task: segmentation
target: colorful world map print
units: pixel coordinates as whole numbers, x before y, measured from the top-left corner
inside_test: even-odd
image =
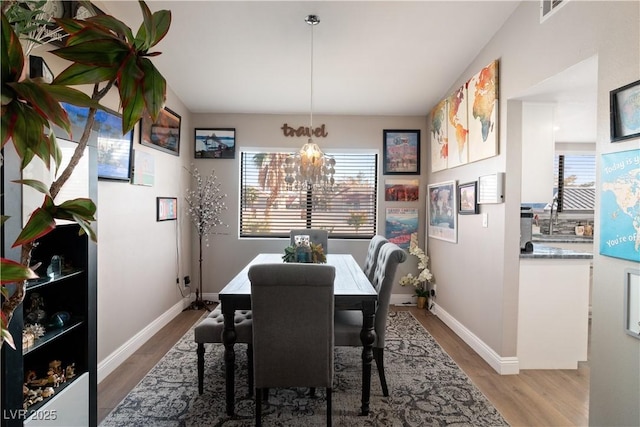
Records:
[[[633,261],[640,262],[640,149],[603,154],[601,163],[602,173],[600,229],[600,254]]]
[[[480,71],[467,82],[467,98],[469,141],[469,161],[473,162],[497,155],[498,151],[497,125],[498,95],[498,61],[495,60]]]

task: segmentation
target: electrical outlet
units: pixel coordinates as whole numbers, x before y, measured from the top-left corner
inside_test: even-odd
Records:
[[[488,213],[483,213],[482,216],[482,226],[486,228],[488,227]]]

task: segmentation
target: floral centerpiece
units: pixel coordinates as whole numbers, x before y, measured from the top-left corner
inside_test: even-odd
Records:
[[[419,273],[417,277],[410,273],[402,277],[399,282],[400,286],[405,286],[409,285],[415,287],[415,296],[427,298],[429,294],[427,284],[432,280],[433,276],[428,267],[428,257],[421,248],[416,245],[412,245],[409,250],[410,254],[415,256],[419,259],[418,266]]]

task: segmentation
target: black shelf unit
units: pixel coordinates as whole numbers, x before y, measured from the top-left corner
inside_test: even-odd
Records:
[[[2,374],[2,413],[0,417],[0,427],[22,426],[26,418],[40,409],[55,410],[58,417],[64,417],[64,410],[86,411],[89,425],[97,425],[97,247],[86,234],[79,234],[80,227],[76,224],[60,222],[53,231],[38,240],[38,244],[32,252],[32,265],[42,262],[36,271],[41,278],[27,282],[24,301],[16,310],[9,327],[16,345],[15,351],[7,345],[3,345],[1,366]],[[22,193],[20,185],[10,182],[21,177],[18,160],[10,143],[3,150],[4,160],[2,167],[2,215],[12,216],[2,227],[2,257],[20,260],[20,248],[10,248],[22,225]],[[28,372],[33,371],[37,378],[47,378],[49,363],[54,360],[59,360],[63,369],[73,363],[75,376],[54,388],[54,395],[30,406],[23,412],[23,386]],[[47,332],[28,347],[22,348],[22,334],[24,323],[33,323],[28,320],[32,299],[37,294],[41,300],[46,317],[40,322]],[[65,392],[74,382],[88,373],[88,408],[53,408],[57,404],[51,400]],[[74,179],[88,180],[89,197],[96,202],[97,191],[96,158],[94,149],[89,148],[85,154],[89,159],[89,176]],[[53,278],[47,276],[47,269],[53,255],[63,256],[63,273]],[[50,324],[53,315],[61,312],[70,314],[70,318],[63,326]]]

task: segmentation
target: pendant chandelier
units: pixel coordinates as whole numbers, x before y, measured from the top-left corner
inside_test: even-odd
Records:
[[[310,110],[309,139],[298,152],[291,155],[286,159],[285,166],[285,170],[286,174],[285,181],[288,187],[297,189],[302,191],[317,190],[331,190],[335,182],[334,178],[336,161],[333,157],[325,155],[311,137],[313,134],[313,29],[315,25],[319,24],[320,20],[317,15],[309,15],[305,17],[305,22],[311,26],[311,58],[310,99]]]

